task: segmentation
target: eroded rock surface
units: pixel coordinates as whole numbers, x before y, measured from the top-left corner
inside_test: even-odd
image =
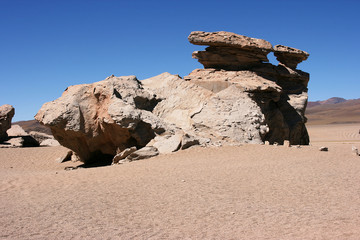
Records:
[[[219,31],[221,32],[207,32],[195,31],[189,35],[188,39],[192,44],[199,45],[204,45],[208,46],[205,51],[197,51],[193,53],[193,57],[197,59],[206,68],[219,68],[229,70],[236,70],[245,68],[249,66],[257,65],[263,62],[268,62],[267,54],[273,50],[271,44],[267,41],[260,39],[252,38],[229,32]]]
[[[1,106],[0,107],[0,142],[1,142],[7,139],[8,135],[7,134],[7,130],[11,128],[11,121],[15,113],[15,109],[10,105],[6,104]]]
[[[166,73],[138,82],[135,76],[121,77],[112,76],[100,82],[69,87],[60,98],[52,102],[44,104],[35,117],[39,121],[50,128],[55,138],[64,146],[74,151],[74,155],[85,163],[100,159],[110,159],[114,163],[138,160],[187,148],[194,145],[208,146],[237,145],[244,143],[288,143],[289,145],[308,144],[309,139],[305,125],[306,119],[304,115],[307,102],[307,86],[309,79],[309,74],[296,69],[298,63],[306,59],[308,54],[300,50],[277,45],[274,50],[270,42],[226,32],[207,33],[203,32],[192,32],[188,38],[191,43],[210,46],[205,51],[193,53],[204,65],[205,69],[196,69],[184,78]],[[267,53],[275,51],[281,62],[278,66],[267,63]]]
[[[248,109],[256,116],[249,115],[245,123],[238,124],[244,126],[248,125],[255,117],[257,124],[251,124],[258,126],[260,123],[259,133],[254,136],[253,131],[246,127],[245,130],[251,138],[272,143],[276,142],[281,143],[285,140],[289,140],[291,144],[309,144],[309,139],[305,125],[306,119],[304,115],[308,97],[307,92],[307,86],[309,79],[309,74],[296,69],[298,63],[307,59],[309,54],[301,50],[280,45],[275,45],[274,50],[266,40],[250,38],[232,33],[222,32],[209,33],[203,32],[192,32],[189,37],[189,41],[194,44],[220,48],[245,49],[249,52],[262,53],[266,56],[261,58],[251,55],[252,60],[242,61],[232,60],[225,64],[209,64],[212,58],[200,57],[197,51],[192,55],[200,60],[198,61],[204,65],[205,69],[199,69],[195,70],[187,76],[183,78],[217,94],[223,91],[230,91],[228,88],[235,86],[239,92],[233,90],[230,96],[234,96],[238,95],[239,98],[235,98],[231,101],[235,103],[239,99],[250,99],[254,102],[241,103],[243,107],[246,104],[252,108],[242,107]],[[280,63],[277,67],[267,62],[266,55],[273,50]],[[250,56],[249,53],[245,53],[239,52],[240,55]],[[211,56],[211,50],[208,55],[201,53],[204,56]],[[240,135],[243,140],[247,134]],[[217,56],[216,59],[225,59]],[[237,109],[238,113],[244,110]],[[240,127],[236,126],[236,128],[238,132]],[[235,133],[238,137],[239,132]],[[241,119],[240,116],[235,119]]]
[[[286,66],[291,68],[296,69],[297,65],[308,58],[309,54],[306,52],[298,49],[285,46],[281,45],[277,45],[275,46],[274,47],[274,55],[276,56],[278,61]]]
[[[64,92],[62,96],[54,101],[50,102],[44,104],[35,117],[39,121],[50,128],[54,137],[62,145],[74,151],[83,162],[87,163],[103,157],[112,157],[129,147],[136,146],[138,149],[143,147],[158,134],[171,130],[162,120],[150,112],[157,103],[158,99],[143,89],[140,83],[135,76],[119,77],[115,77],[111,76],[105,80],[91,84],[86,84],[71,86]]]

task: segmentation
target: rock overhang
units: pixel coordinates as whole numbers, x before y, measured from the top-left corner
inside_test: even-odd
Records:
[[[273,52],[279,62],[284,65],[293,69],[295,69],[299,63],[307,59],[309,55],[307,52],[291,47],[281,45],[277,45],[273,47],[271,43],[262,39],[253,38],[229,32],[222,31],[216,32],[193,31],[188,37],[189,42],[195,45],[202,45],[209,46],[203,51],[195,51],[192,56],[207,68],[212,68],[230,70],[239,70],[248,69],[255,66],[259,66],[261,63],[265,63],[269,61],[267,57],[268,53]]]

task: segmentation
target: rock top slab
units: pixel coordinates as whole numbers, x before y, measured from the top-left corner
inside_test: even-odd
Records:
[[[195,45],[204,45],[211,46],[226,47],[230,47],[248,49],[260,49],[266,52],[272,51],[272,47],[271,43],[265,40],[261,39],[253,38],[237,34],[231,32],[221,31],[217,32],[213,32],[193,31],[188,37],[189,42]]]

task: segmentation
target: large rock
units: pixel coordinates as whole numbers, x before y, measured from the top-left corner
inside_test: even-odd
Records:
[[[309,137],[305,125],[306,121],[305,110],[307,103],[307,86],[309,79],[309,74],[296,69],[298,63],[308,58],[309,54],[303,51],[294,48],[278,45],[272,49],[271,44],[264,40],[250,38],[232,33],[222,32],[209,33],[203,32],[192,32],[189,37],[190,42],[197,45],[210,45],[200,56],[197,51],[193,54],[206,69],[197,69],[184,78],[186,80],[222,96],[217,96],[218,102],[211,104],[207,103],[204,112],[215,111],[218,115],[207,121],[207,116],[202,118],[201,125],[211,129],[220,129],[233,139],[237,141],[253,142],[264,141],[283,143],[284,140],[289,140],[291,144],[309,144]],[[251,56],[251,60],[242,61],[232,60],[226,63],[224,55],[215,56],[211,54],[213,47],[223,50],[237,51],[236,48],[244,49],[248,52],[229,53],[233,56],[239,55],[249,57],[249,52],[262,53],[262,57]],[[266,56],[272,50],[280,62],[278,67],[266,62]],[[221,110],[222,108],[230,110],[236,109],[237,115],[225,116],[229,113]],[[213,56],[216,61],[224,61],[218,64],[212,61]],[[241,134],[238,129],[243,129],[247,134]],[[229,101],[223,100],[227,92]],[[246,101],[237,106],[238,101]],[[200,113],[193,120],[204,114]],[[243,139],[248,135],[248,140]],[[234,132],[233,136],[228,132]],[[250,113],[245,112],[248,108]],[[233,131],[231,125],[235,126]],[[226,58],[230,55],[226,53]],[[233,117],[234,121],[229,121]],[[222,127],[220,123],[225,123]],[[215,123],[211,124],[216,118]],[[220,120],[223,115],[224,119]],[[228,105],[224,105],[227,101]]]
[[[113,163],[142,159],[160,154],[169,153],[198,144],[216,146],[245,143],[288,143],[292,145],[309,144],[309,139],[305,125],[306,119],[304,115],[307,99],[307,86],[310,74],[295,69],[293,59],[298,57],[304,60],[305,53],[289,48],[276,48],[277,53],[282,54],[281,62],[277,67],[267,62],[267,53],[274,51],[270,43],[264,40],[251,38],[227,32],[208,33],[204,32],[192,32],[189,37],[190,42],[200,45],[209,45],[205,52],[194,53],[206,69],[196,69],[183,79],[177,75],[165,73],[139,82],[135,76],[121,77],[112,76],[100,82],[69,87],[60,98],[52,102],[44,104],[35,117],[39,121],[50,128],[55,138],[64,146],[74,151],[74,155],[86,163],[94,160],[113,159]]]
[[[7,104],[5,105],[0,106],[0,142],[1,142],[7,139],[8,135],[7,134],[7,130],[10,129],[11,125],[11,121],[15,113],[13,106]]]
[[[156,135],[171,129],[159,118],[150,112],[160,100],[153,95],[144,90],[135,76],[121,77],[116,77],[112,76],[104,80],[91,84],[87,84],[71,86],[66,90],[61,97],[54,101],[44,104],[35,117],[40,122],[50,128],[54,137],[62,145],[74,151],[78,156],[85,163],[115,156],[117,152],[121,152],[127,148],[135,146],[139,149],[145,146]]]
[[[211,68],[231,70],[237,70],[260,64],[263,62],[268,62],[267,54],[273,50],[271,44],[265,40],[248,37],[229,32],[219,31],[221,32],[206,32],[196,31],[189,34],[188,40],[195,45],[206,45],[208,46],[205,51],[197,51],[193,53],[193,57],[197,59],[206,68]]]

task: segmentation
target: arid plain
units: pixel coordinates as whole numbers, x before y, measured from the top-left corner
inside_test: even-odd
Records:
[[[311,141],[311,146],[291,147],[264,145],[245,145],[236,147],[204,148],[197,147],[172,154],[163,155],[147,160],[118,165],[92,168],[79,168],[68,172],[64,167],[80,165],[72,162],[56,163],[55,159],[65,153],[66,149],[62,147],[55,147],[0,149],[0,159],[1,239],[267,239],[357,239],[360,235],[360,157],[351,152],[352,146],[360,147],[359,124],[334,124],[330,125],[308,125]],[[318,150],[322,146],[328,146],[329,152],[323,152]]]

